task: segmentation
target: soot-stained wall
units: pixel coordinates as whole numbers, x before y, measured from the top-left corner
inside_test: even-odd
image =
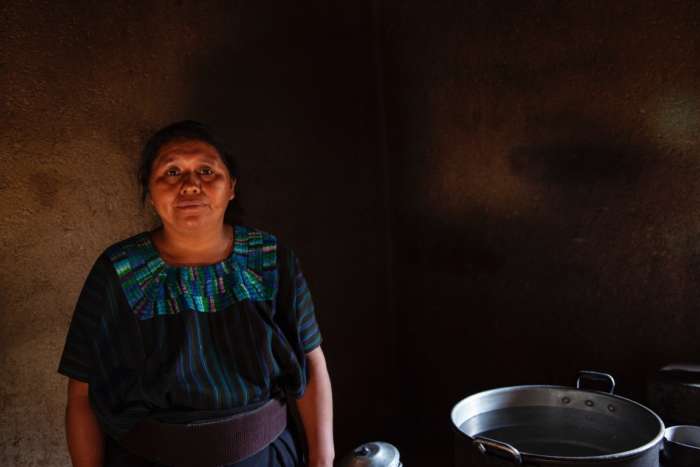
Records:
[[[140,145],[148,132],[177,119],[192,118],[214,123],[234,146],[241,166],[239,188],[248,224],[273,232],[297,252],[314,295],[334,388],[338,453],[369,439],[384,439],[394,405],[390,392],[396,379],[392,369],[392,319],[387,307],[387,243],[383,161],[377,131],[377,106],[370,8],[366,2],[306,2],[302,5],[280,2],[82,2],[13,1],[0,5],[0,102],[4,122],[0,129],[0,170],[2,260],[0,271],[0,466],[68,466],[63,427],[66,379],[55,372],[74,304],[92,262],[107,245],[153,226],[152,214],[140,207],[134,173]]]
[[[334,384],[338,454],[363,441],[381,439],[397,443],[406,465],[449,465],[451,439],[448,418],[450,406],[474,390],[520,383],[572,383],[577,369],[610,370],[619,380],[619,393],[643,400],[645,374],[665,362],[697,359],[696,283],[700,278],[699,153],[698,29],[700,14],[694,2],[607,2],[511,1],[429,2],[377,1],[379,39],[374,49],[370,2],[313,2],[294,6],[276,2],[127,2],[58,4],[41,0],[0,4],[0,104],[5,120],[0,132],[1,243],[0,284],[0,465],[68,465],[62,425],[66,379],[54,373],[76,297],[91,263],[106,245],[154,225],[152,214],[140,207],[134,173],[139,147],[148,131],[179,118],[197,118],[216,124],[236,146],[241,164],[240,194],[250,224],[275,232],[297,251],[315,296]],[[388,144],[388,160],[384,160],[384,127]]]
[[[401,441],[406,459],[422,465],[448,465],[451,439],[448,416],[451,405],[479,389],[516,384],[573,384],[578,369],[604,369],[618,378],[618,393],[643,400],[646,374],[665,362],[699,359],[698,305],[700,274],[700,165],[699,8],[695,2],[640,2],[480,1],[458,2],[387,1],[382,10],[382,49],[390,155],[397,306],[401,405],[405,420]]]

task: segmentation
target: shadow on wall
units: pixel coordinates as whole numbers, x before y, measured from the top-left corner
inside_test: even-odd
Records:
[[[193,86],[189,100],[189,117],[204,120],[221,129],[238,157],[241,175],[237,188],[243,201],[246,223],[272,232],[296,251],[311,287],[324,339],[324,347],[334,387],[337,451],[339,457],[364,441],[390,438],[396,407],[391,389],[396,378],[393,368],[393,320],[387,295],[388,254],[384,192],[383,155],[377,139],[376,88],[371,42],[369,3],[335,4],[316,2],[303,6],[272,3],[238,5],[236,25],[217,45],[198,55],[187,71]],[[363,376],[358,379],[356,369],[362,364]]]
[[[618,190],[627,190],[634,187],[643,172],[648,171],[648,166],[655,161],[650,160],[650,143],[633,145],[628,135],[607,127],[601,122],[568,113],[542,118],[533,118],[528,124],[528,133],[533,135],[533,142],[525,146],[514,147],[508,156],[512,172],[517,176],[538,184],[548,184],[560,186],[560,192],[564,196],[569,192],[575,191],[577,186],[587,185],[591,190],[606,185]],[[545,143],[537,144],[537,138],[547,139]]]
[[[573,384],[578,369],[597,369],[612,372],[620,382],[618,393],[644,402],[647,372],[672,360],[687,360],[697,341],[692,310],[698,302],[698,236],[694,213],[698,196],[695,172],[684,167],[691,162],[686,156],[621,129],[592,123],[589,119],[569,114],[531,121],[539,129],[525,132],[533,137],[525,144],[514,144],[503,156],[508,163],[496,166],[518,181],[525,197],[512,208],[497,209],[477,202],[489,193],[472,193],[469,184],[435,187],[461,194],[464,204],[405,206],[396,218],[396,231],[412,233],[397,239],[398,257],[407,258],[406,267],[397,271],[397,280],[404,285],[397,302],[404,318],[400,323],[402,405],[412,407],[406,422],[435,428],[439,441],[434,447],[450,452],[451,439],[447,417],[453,404],[471,393],[488,388],[521,384]],[[427,455],[421,441],[425,434],[419,430],[403,433],[408,458]],[[474,166],[466,159],[462,164],[450,161],[450,169],[469,179]],[[441,178],[437,171],[427,175],[433,181]]]

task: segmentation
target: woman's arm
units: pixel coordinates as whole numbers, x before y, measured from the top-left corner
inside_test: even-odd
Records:
[[[332,394],[330,380],[324,355],[319,346],[306,355],[308,363],[309,375],[309,380],[303,397],[298,400],[297,404],[304,428],[309,448],[309,467],[332,467],[334,454],[332,411]]]
[[[66,431],[69,451],[74,467],[103,467],[103,434],[91,407],[88,396],[88,384],[71,378],[68,384],[68,400],[66,412]]]

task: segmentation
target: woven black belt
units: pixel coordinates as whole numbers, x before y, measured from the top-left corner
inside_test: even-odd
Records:
[[[259,408],[222,419],[191,424],[180,424],[164,423],[149,419],[140,422],[120,440],[120,444],[130,452],[146,459],[169,466],[178,467],[211,467],[234,463],[245,459],[259,452],[278,437],[286,429],[287,415],[285,404],[277,399],[272,399]]]

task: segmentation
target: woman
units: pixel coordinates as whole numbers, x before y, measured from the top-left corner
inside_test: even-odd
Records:
[[[170,125],[154,134],[143,149],[140,176],[143,192],[159,216],[163,226],[110,246],[97,260],[89,274],[77,304],[58,371],[69,377],[66,422],[69,449],[74,467],[187,465],[191,466],[230,465],[239,467],[304,465],[298,440],[294,439],[283,400],[295,398],[308,448],[308,466],[332,466],[333,454],[331,388],[309,291],[295,256],[269,233],[225,222],[234,207],[237,169],[230,154],[202,123],[187,121]]]

